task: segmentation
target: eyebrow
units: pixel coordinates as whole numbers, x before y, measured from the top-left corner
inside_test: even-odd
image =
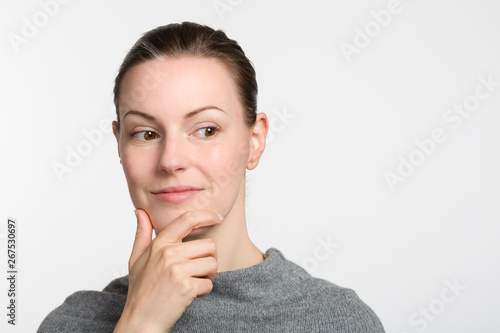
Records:
[[[185,115],[184,116],[185,119],[192,117],[197,114],[201,112],[206,110],[213,109],[221,111],[225,113],[227,113],[225,111],[215,106],[205,106],[194,110],[190,112]],[[146,113],[136,110],[128,110],[130,111],[126,112],[122,119],[124,119],[127,115],[131,114],[135,114],[143,117],[147,119],[152,121],[156,121],[156,118]]]

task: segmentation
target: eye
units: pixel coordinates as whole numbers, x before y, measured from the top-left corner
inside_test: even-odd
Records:
[[[152,131],[140,131],[132,134],[133,137],[135,137],[141,141],[151,141],[157,138],[158,138],[158,134]]]
[[[210,126],[204,127],[197,130],[194,132],[199,136],[206,138],[214,136],[219,130],[220,127],[216,125],[212,125]]]

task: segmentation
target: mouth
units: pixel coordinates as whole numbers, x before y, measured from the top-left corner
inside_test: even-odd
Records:
[[[180,203],[187,200],[191,198],[203,190],[203,189],[196,187],[184,185],[180,185],[178,186],[171,186],[152,193],[158,198],[166,202],[173,203]]]

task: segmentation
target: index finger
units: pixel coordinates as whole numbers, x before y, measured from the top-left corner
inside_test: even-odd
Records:
[[[170,243],[178,243],[182,241],[182,239],[189,235],[192,230],[196,228],[217,225],[221,223],[223,219],[222,215],[212,211],[204,210],[197,210],[195,211],[188,211],[182,214],[163,229],[156,237],[163,241]]]

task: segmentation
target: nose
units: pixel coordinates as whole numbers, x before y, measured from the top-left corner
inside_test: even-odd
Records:
[[[187,165],[188,151],[187,142],[181,137],[175,137],[171,135],[162,142],[160,155],[158,164],[158,168],[160,171],[164,171],[170,174],[173,174],[186,169]]]

